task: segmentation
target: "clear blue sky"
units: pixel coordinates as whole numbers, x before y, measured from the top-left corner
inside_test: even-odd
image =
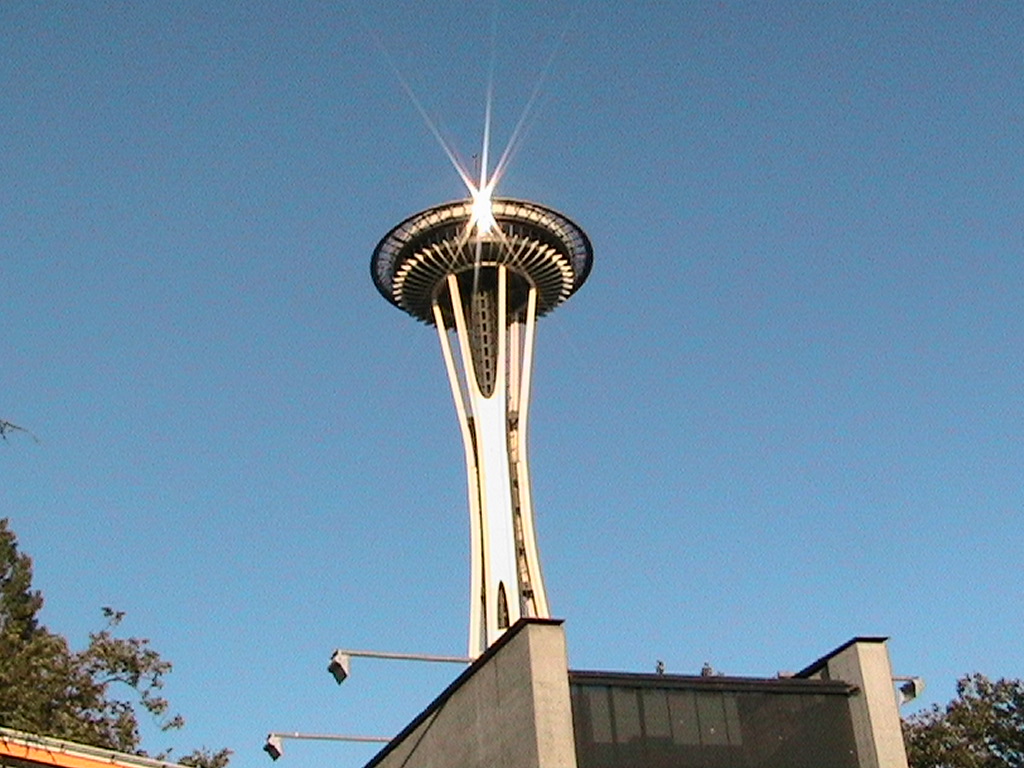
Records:
[[[259,747],[269,729],[394,734],[458,670],[363,660],[340,689],[324,671],[333,646],[462,654],[468,619],[468,522],[462,450],[435,335],[379,298],[367,266],[377,240],[403,217],[464,192],[374,39],[466,158],[479,149],[489,57],[495,52],[495,148],[504,143],[555,49],[525,141],[499,191],[561,209],[590,233],[596,265],[585,288],[540,325],[531,451],[540,550],[554,613],[566,619],[571,664],[578,668],[696,672],[706,660],[725,673],[763,675],[800,667],[856,634],[890,634],[895,671],[928,678],[927,701],[946,701],[964,671],[1022,677],[1024,472],[1024,7],[1019,3],[386,3],[7,3],[0,3],[0,415],[40,436],[0,444],[0,506],[34,560],[48,625],[81,645],[106,604],[128,612],[125,632],[146,636],[176,665],[165,692],[190,723],[179,736],[147,735],[149,749],[231,746],[236,768],[268,765]],[[374,748],[289,742],[284,759],[291,768],[362,765]]]

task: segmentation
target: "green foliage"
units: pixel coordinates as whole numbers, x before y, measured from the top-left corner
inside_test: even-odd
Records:
[[[180,764],[194,768],[225,768],[228,764],[232,750],[224,749],[215,752],[202,748],[195,751],[179,760]]]
[[[983,675],[977,673],[962,677],[957,684],[957,697],[943,708],[936,705],[907,719],[903,724],[910,768],[1024,768],[1024,681],[1013,679],[990,680]]]
[[[180,715],[169,715],[169,702],[160,694],[165,676],[173,666],[150,647],[148,639],[118,637],[113,633],[125,614],[108,607],[102,608],[107,624],[102,630],[90,634],[88,646],[82,651],[72,650],[64,637],[51,632],[37,620],[44,601],[40,592],[31,589],[32,565],[29,556],[18,551],[17,540],[6,519],[0,519],[0,725],[28,732],[74,741],[123,752],[146,754],[141,750],[137,706],[155,718],[163,731],[181,728],[185,724]],[[231,750],[211,752],[203,748],[182,759],[181,763],[199,768],[225,768]],[[165,760],[168,753],[157,756]]]

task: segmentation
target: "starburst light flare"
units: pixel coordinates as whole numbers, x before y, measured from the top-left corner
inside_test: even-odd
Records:
[[[492,194],[492,185],[486,184],[479,190],[471,189],[472,204],[470,224],[474,227],[478,236],[489,234],[497,223],[493,215]]]

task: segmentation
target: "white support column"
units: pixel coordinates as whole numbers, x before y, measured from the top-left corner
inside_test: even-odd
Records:
[[[536,289],[531,287],[526,308],[524,340],[520,370],[516,432],[515,438],[518,447],[514,469],[518,487],[519,507],[523,550],[530,594],[524,596],[524,604],[530,617],[549,618],[549,611],[534,530],[531,485],[527,460],[528,421],[534,345],[536,329]]]
[[[480,487],[474,439],[466,408],[466,393],[453,357],[448,330],[445,326],[440,308],[435,299],[433,306],[434,319],[439,336],[444,360],[457,412],[463,442],[467,472],[467,491],[470,515],[470,613],[468,655],[475,659],[487,646],[486,627],[484,618],[486,597],[484,593],[483,576],[483,543],[481,527]],[[457,282],[452,275],[449,279],[449,287],[455,302],[459,298]]]
[[[448,275],[447,285],[462,360],[462,377],[460,381],[447,334],[442,328],[440,308],[435,308],[435,318],[440,324],[439,333],[462,431],[466,456],[471,515],[472,550],[470,656],[477,656],[521,616],[522,598],[517,566],[515,523],[512,506],[512,486],[508,428],[508,346],[505,336],[507,325],[507,273],[503,266],[497,268],[497,329],[497,368],[493,390],[486,396],[481,389],[474,360],[472,339],[456,275]]]
[[[537,289],[530,287],[523,322],[511,321],[508,304],[509,276],[504,266],[496,267],[495,317],[487,318],[495,324],[495,373],[493,390],[485,396],[478,379],[471,330],[457,276],[448,275],[446,282],[462,366],[457,363],[442,308],[435,299],[433,311],[464,444],[470,512],[471,556],[471,596],[469,656],[476,657],[522,616],[547,618],[549,614],[533,526],[533,513],[526,453],[527,425],[536,323]]]

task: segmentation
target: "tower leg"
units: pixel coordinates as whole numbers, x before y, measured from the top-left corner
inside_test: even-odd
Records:
[[[433,311],[460,425],[465,450],[471,520],[471,612],[469,656],[477,657],[522,615],[547,617],[548,610],[535,539],[526,452],[526,423],[536,310],[536,290],[531,287],[522,319],[509,312],[508,277],[505,266],[497,266],[492,280],[475,282],[472,291],[464,297],[456,274],[447,277],[447,298],[460,353],[461,368],[457,363],[443,311],[435,299]]]

